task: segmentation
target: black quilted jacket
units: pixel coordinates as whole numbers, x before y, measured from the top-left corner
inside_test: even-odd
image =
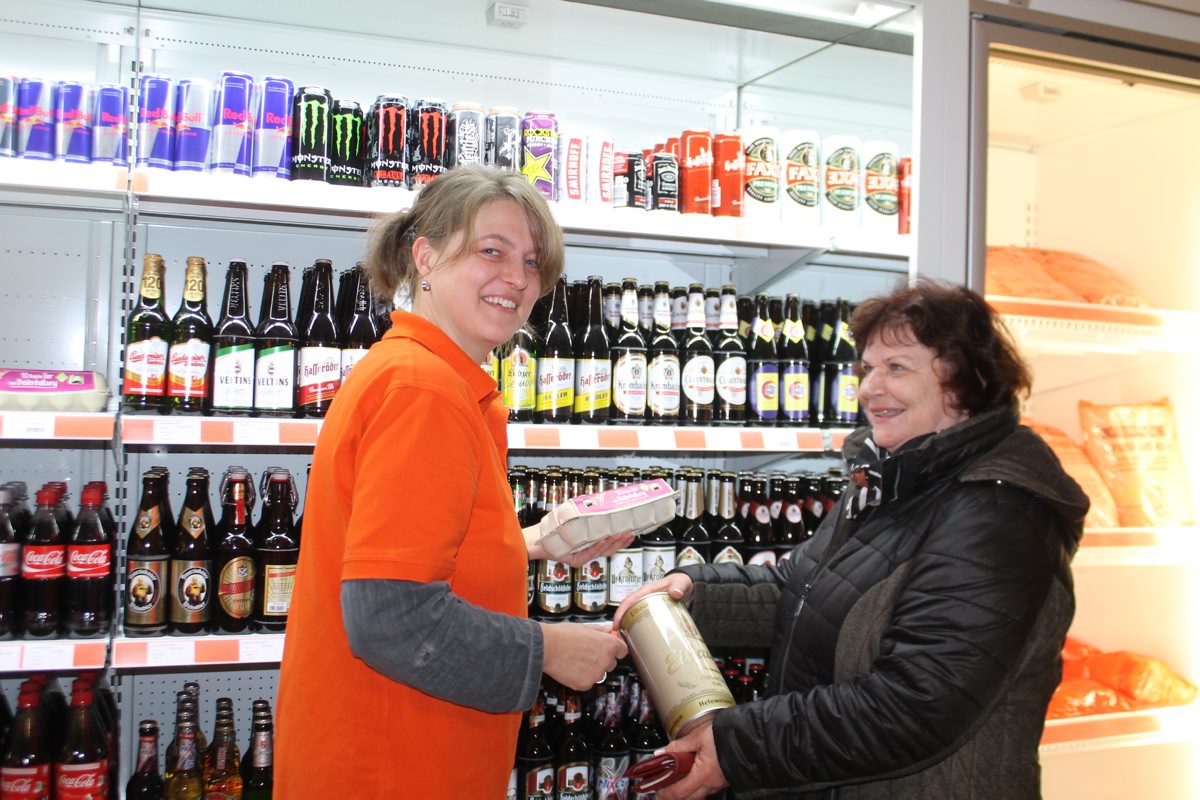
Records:
[[[1015,411],[1001,410],[978,415],[884,461],[884,501],[850,521],[837,506],[813,537],[778,567],[702,566],[683,569],[696,581],[691,612],[711,648],[770,646],[768,698],[717,713],[713,728],[720,764],[737,797],[824,798],[871,800],[1040,797],[1040,772],[1037,753],[1046,707],[1061,674],[1060,650],[1075,609],[1069,563],[1079,541],[1088,500],[1041,439],[1018,423]],[[866,428],[848,437],[844,453],[851,456],[867,436]]]

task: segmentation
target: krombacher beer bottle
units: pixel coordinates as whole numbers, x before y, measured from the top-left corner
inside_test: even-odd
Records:
[[[619,423],[640,423],[644,420],[646,409],[647,367],[646,344],[640,329],[638,313],[637,282],[632,278],[625,278],[622,283],[619,330],[610,350],[613,363],[612,374],[612,403],[609,414],[609,421]]]
[[[544,342],[537,364],[537,382],[535,404],[535,418],[540,422],[569,423],[574,409],[575,377],[574,349],[567,304],[567,290],[565,278],[560,277],[556,284],[550,297],[546,321]]]
[[[714,350],[715,376],[715,389],[713,423],[739,425],[745,422],[747,391],[747,364],[744,347],[738,332],[737,299],[736,289],[733,285],[722,286],[719,322],[719,335]]]
[[[254,621],[259,629],[270,631],[281,631],[285,629],[290,608],[300,544],[294,529],[294,495],[291,475],[282,469],[271,473],[268,484],[267,500],[264,504],[261,536],[257,544],[258,566]]]
[[[248,268],[245,260],[235,259],[230,262],[223,296],[221,314],[213,334],[214,357],[210,361],[208,413],[227,415],[249,415],[253,410],[254,402],[255,342],[254,329],[251,323],[247,292]]]
[[[671,314],[669,284],[664,281],[655,282],[652,315],[652,329],[649,335],[647,375],[647,418],[651,424],[675,425],[679,422],[681,391],[681,369],[677,342],[671,330]]]
[[[573,422],[581,423],[604,424],[608,418],[611,393],[611,365],[609,344],[602,304],[602,279],[598,276],[590,276],[588,280],[586,323],[581,337],[576,341],[575,402]]]
[[[341,383],[341,352],[339,332],[333,311],[333,276],[331,260],[317,259],[314,267],[308,316],[300,321],[299,330],[300,344],[297,363],[296,408],[297,416],[324,417]]]
[[[165,280],[165,265],[161,255],[145,254],[142,278],[137,302],[128,319],[125,342],[125,359],[122,393],[124,407],[131,411],[161,410],[165,405],[168,351],[173,328],[165,310],[163,291]]]
[[[294,387],[296,372],[296,350],[298,339],[297,329],[291,317],[289,264],[277,261],[272,267],[269,278],[268,301],[262,308],[259,326],[256,331],[255,398],[255,413],[262,416],[292,416],[294,411]]]
[[[143,490],[138,512],[127,542],[123,627],[126,637],[157,636],[166,632],[170,577],[170,549],[173,544],[164,525],[162,513],[162,494],[166,489],[158,470],[152,469],[143,474]]]
[[[209,479],[207,469],[193,468],[188,472],[184,502],[179,516],[177,540],[171,556],[171,598],[168,617],[170,631],[176,634],[193,635],[205,632],[211,619],[213,594],[212,559],[210,544],[210,532],[215,532],[215,525],[209,501],[208,489]]]
[[[682,366],[682,420],[684,424],[705,425],[712,421],[715,390],[715,369],[711,342],[707,334],[704,297],[704,287],[697,282],[689,285],[688,295],[686,332],[680,347]]]
[[[206,289],[207,279],[205,259],[198,257],[188,257],[181,305],[172,321],[173,332],[168,357],[167,404],[172,410],[182,413],[201,413],[209,392],[208,382],[210,353],[212,341],[212,322],[207,310]]]
[[[253,494],[253,482],[248,472],[231,470],[227,475],[220,492],[222,499],[222,517],[218,525],[218,541],[216,550],[215,567],[217,600],[214,609],[215,630],[224,633],[237,633],[247,631],[254,608],[256,571],[253,536],[250,529],[248,500]]]

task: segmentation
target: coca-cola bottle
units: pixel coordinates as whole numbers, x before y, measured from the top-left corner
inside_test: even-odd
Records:
[[[75,529],[67,546],[65,625],[68,636],[75,638],[88,638],[106,635],[111,625],[110,597],[114,591],[113,578],[113,541],[102,520],[100,509],[103,502],[103,494],[99,487],[92,485],[85,488],[82,494],[80,511]]]
[[[59,754],[54,766],[55,800],[104,800],[108,797],[109,755],[105,734],[93,705],[93,691],[77,682],[72,692],[71,704]]]
[[[158,770],[159,744],[159,730],[157,722],[153,720],[144,720],[139,723],[139,739],[136,771],[130,778],[125,787],[125,800],[163,800],[165,784]]]
[[[66,571],[65,559],[66,548],[56,516],[57,494],[53,488],[42,488],[35,495],[37,506],[31,527],[22,552],[23,609],[22,618],[24,631],[32,638],[45,638],[57,635],[60,623],[60,610]]]
[[[41,703],[40,688],[29,682],[22,685],[18,700],[18,710],[11,727],[0,763],[0,797],[13,800],[50,800],[52,787],[51,778],[52,771],[48,725]]]
[[[18,593],[22,545],[12,517],[14,499],[12,489],[5,485],[0,490],[0,640],[12,639],[18,633]]]

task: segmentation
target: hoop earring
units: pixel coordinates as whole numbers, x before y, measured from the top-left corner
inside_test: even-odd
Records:
[[[431,287],[429,281],[422,278],[420,285],[421,290],[427,292],[431,291]]]

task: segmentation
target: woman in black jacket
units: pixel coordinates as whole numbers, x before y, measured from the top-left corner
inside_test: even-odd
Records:
[[[813,537],[777,566],[703,565],[686,567],[635,593],[622,604],[616,618],[645,593],[664,590],[687,603],[711,648],[770,647],[766,699],[717,712],[665,749],[698,754],[688,777],[658,793],[660,800],[699,799],[730,785],[738,797],[871,799],[1040,797],[1039,745],[1047,703],[1061,676],[1060,651],[1075,609],[1069,563],[1081,536],[1088,500],[1041,439],[1018,422],[1018,397],[1029,392],[1030,374],[996,315],[981,297],[963,288],[924,281],[859,305],[850,326],[861,351],[859,397],[871,425],[848,436],[842,452],[852,477],[850,488]]]

